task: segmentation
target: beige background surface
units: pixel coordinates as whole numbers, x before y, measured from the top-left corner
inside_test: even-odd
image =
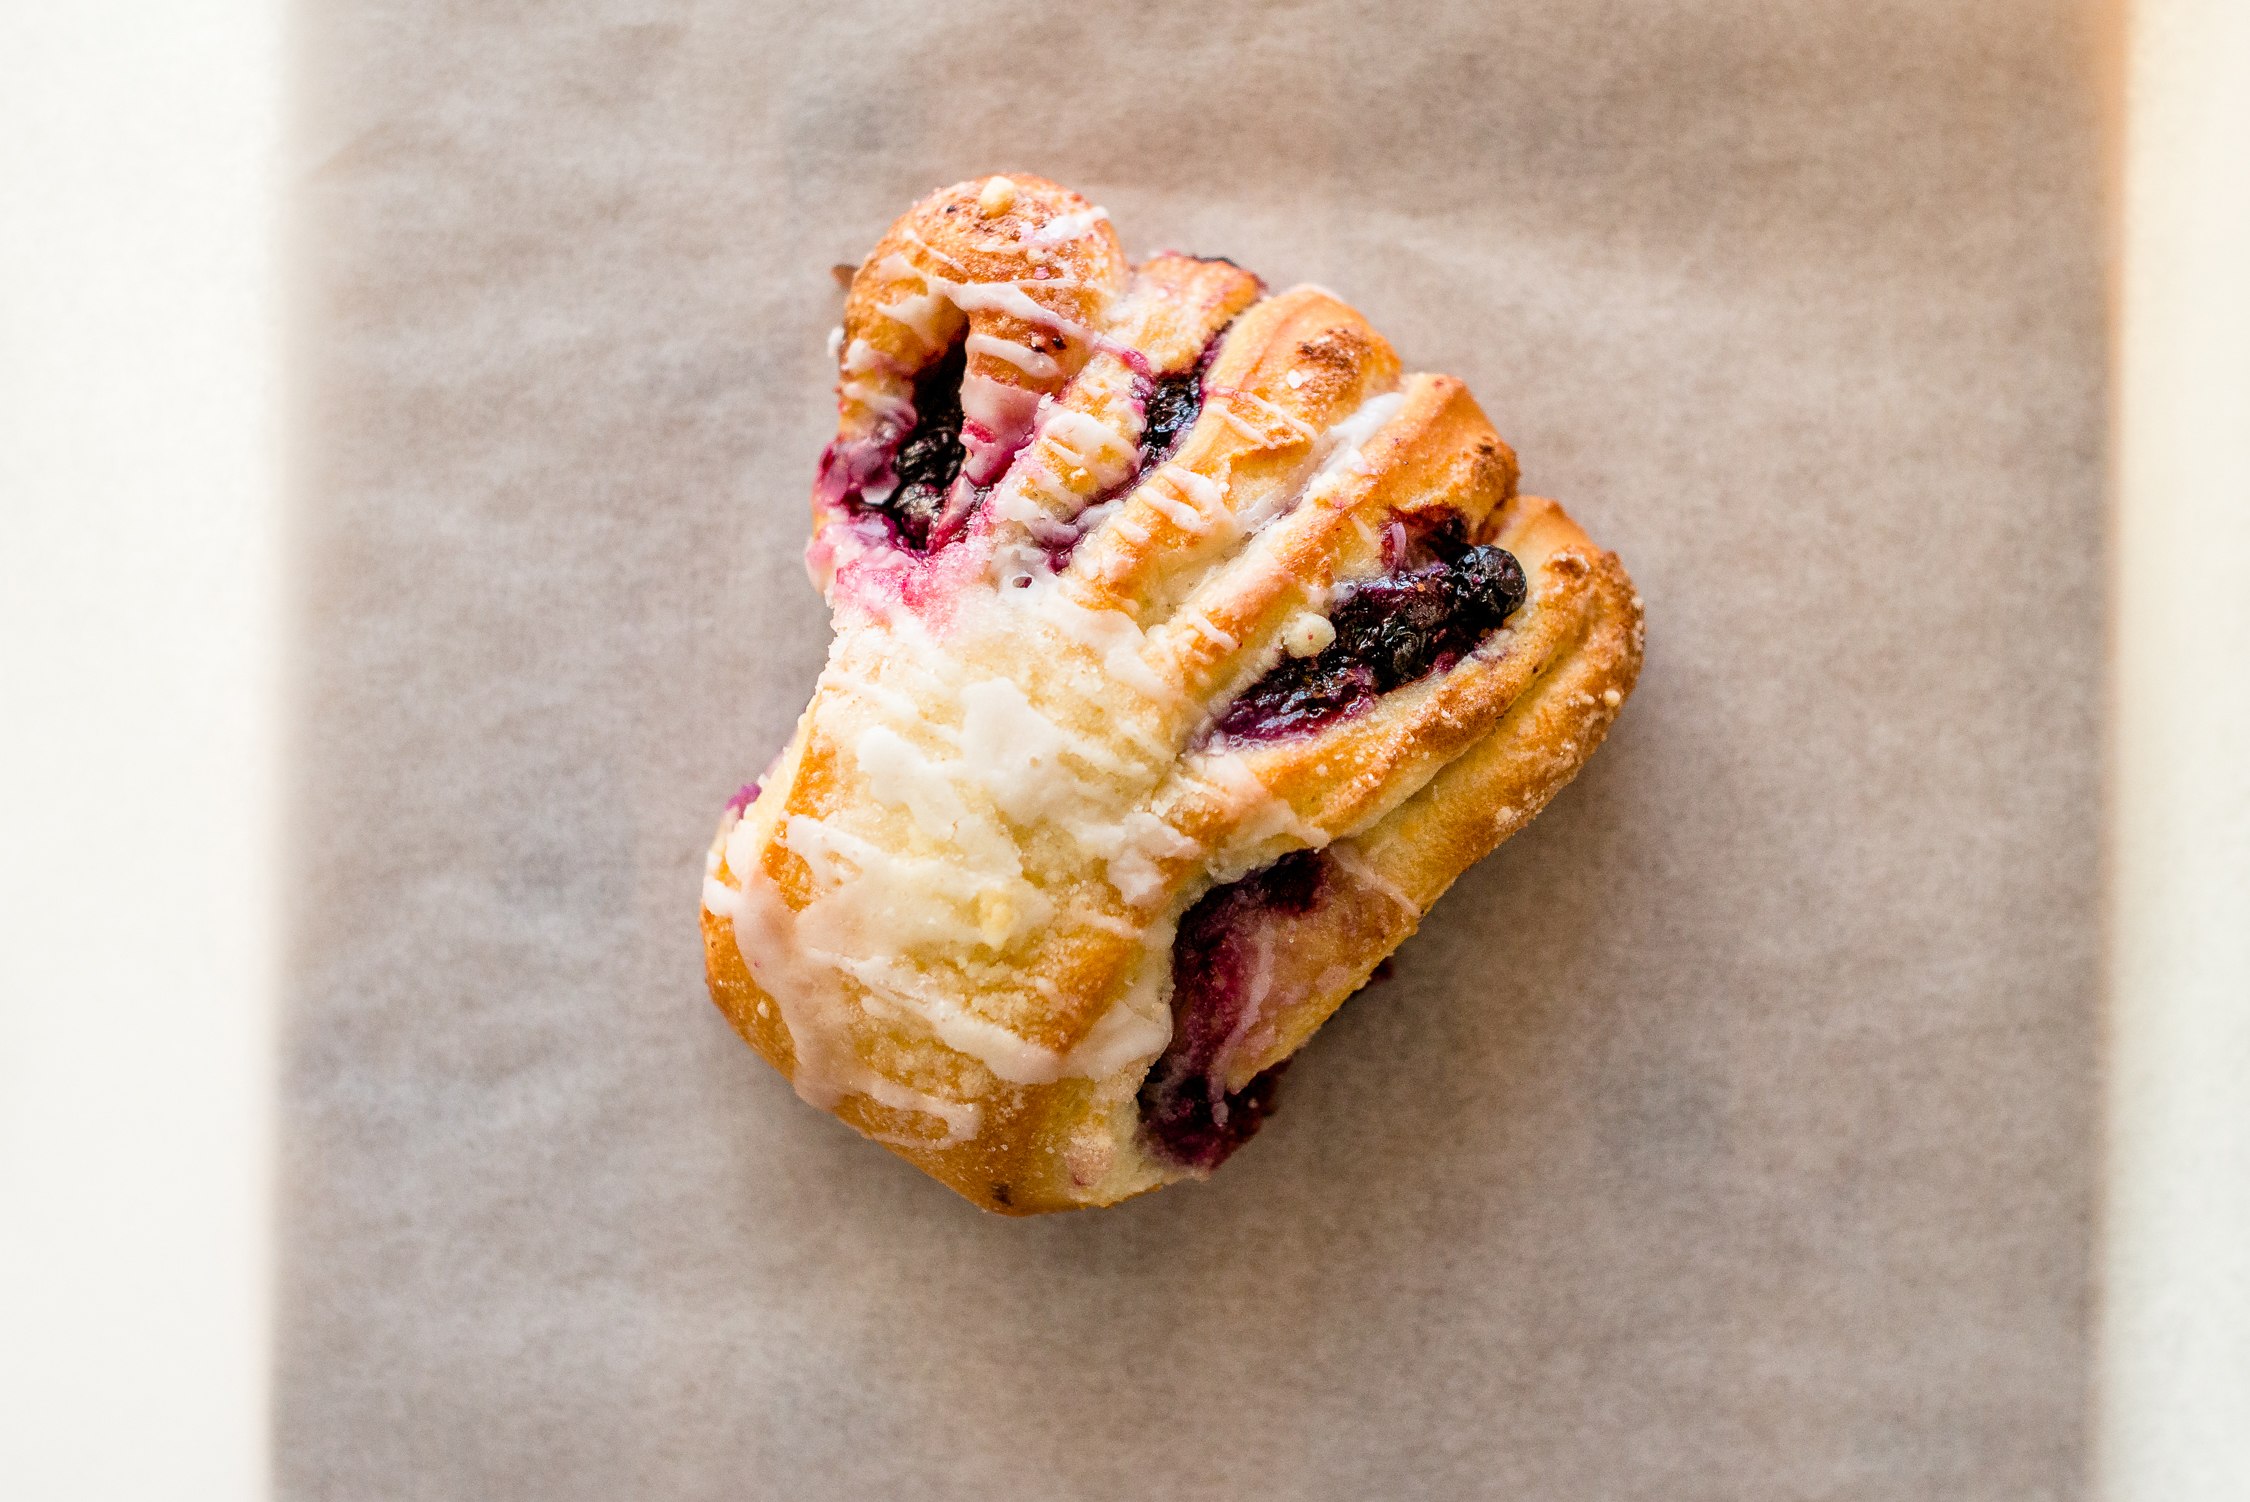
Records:
[[[2095,1122],[2102,297],[2092,16],[2048,5],[1037,7],[449,6],[330,0],[311,8],[299,199],[305,269],[296,927],[285,1093],[279,1476],[288,1496],[1284,1496],[2053,1497],[2082,1486]],[[919,191],[994,166],[1044,170],[1108,206],[1133,250],[1175,245],[1338,288],[1421,366],[1465,375],[1544,489],[1624,554],[1650,603],[1650,668],[1612,743],[1537,826],[1459,884],[1384,985],[1351,1004],[1291,1074],[1276,1121],[1220,1178],[1094,1216],[991,1221],[796,1102],[703,1002],[693,924],[699,855],[719,803],[778,743],[818,669],[825,626],[798,564],[804,494],[828,421],[829,263],[856,258]]]

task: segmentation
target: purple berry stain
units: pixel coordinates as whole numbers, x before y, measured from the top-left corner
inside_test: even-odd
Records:
[[[1170,1163],[1202,1172],[1215,1168],[1254,1133],[1272,1111],[1275,1091],[1286,1060],[1259,1073],[1239,1090],[1227,1091],[1225,1081],[1234,1047],[1263,1011],[1268,961],[1260,950],[1268,938],[1261,930],[1272,915],[1300,916],[1318,905],[1328,879],[1328,861],[1320,852],[1299,850],[1233,883],[1211,889],[1181,918],[1173,952],[1173,1037],[1144,1082],[1139,1095],[1142,1131],[1151,1152]]]

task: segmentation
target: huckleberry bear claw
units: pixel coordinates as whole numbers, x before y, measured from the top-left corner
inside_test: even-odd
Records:
[[[1641,603],[1623,569],[1552,502],[1516,494],[1517,461],[1457,379],[1411,373],[1357,312],[1318,287],[1274,292],[1231,262],[1166,253],[1129,264],[1104,211],[1051,182],[1010,174],[934,192],[897,221],[853,276],[837,347],[839,421],[814,483],[808,567],[831,607],[836,636],[811,702],[781,755],[729,804],[707,862],[703,922],[710,991],[732,1024],[800,1093],[988,1209],[1021,1214],[1110,1203],[1219,1166],[1275,1108],[1282,1065],[1403,939],[1456,876],[1534,815],[1592,754],[1632,688],[1642,656]]]

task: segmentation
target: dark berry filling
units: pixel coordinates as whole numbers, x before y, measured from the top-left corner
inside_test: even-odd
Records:
[[[1180,440],[1199,415],[1202,399],[1202,377],[1200,363],[1197,369],[1156,379],[1145,404],[1146,420],[1142,442],[1148,468],[1163,462],[1176,450]]]
[[[961,388],[965,371],[965,346],[957,343],[939,360],[917,376],[914,395],[915,423],[892,460],[898,486],[877,508],[891,515],[906,543],[916,551],[927,550],[933,525],[946,507],[947,497],[963,465]]]
[[[1274,1109],[1279,1080],[1290,1062],[1286,1059],[1253,1077],[1240,1091],[1226,1092],[1214,1102],[1200,1079],[1153,1097],[1145,1086],[1141,1098],[1142,1127],[1147,1147],[1154,1156],[1176,1166],[1204,1172],[1214,1170],[1256,1133]]]
[[[1274,739],[1317,728],[1363,711],[1380,695],[1456,664],[1525,601],[1528,586],[1517,559],[1500,547],[1462,544],[1457,525],[1395,535],[1385,551],[1397,572],[1357,585],[1330,613],[1335,639],[1317,655],[1283,659],[1226,708],[1214,726],[1218,734],[1237,740]]]
[[[1161,377],[1150,375],[1147,362],[1127,346],[1117,346],[1120,355],[1131,355],[1138,378],[1136,389],[1142,406],[1143,426],[1139,460],[1131,475],[1087,505],[1086,512],[1099,516],[1100,507],[1131,492],[1152,470],[1170,458],[1200,415],[1205,377],[1231,324],[1208,337],[1192,369]],[[1054,569],[1065,569],[1084,531],[1075,529],[1067,534],[1045,540],[1042,544]]]
[[[1260,929],[1274,915],[1303,915],[1318,903],[1328,879],[1328,860],[1318,852],[1299,850],[1239,880],[1206,893],[1181,919],[1173,952],[1173,1035],[1138,1094],[1142,1129],[1151,1152],[1173,1164],[1199,1170],[1214,1169],[1255,1132],[1272,1109],[1277,1080],[1287,1060],[1258,1074],[1238,1091],[1225,1089],[1230,1047],[1256,1018],[1250,1013],[1261,1004],[1272,957],[1259,949],[1270,940]]]
[[[1204,380],[1231,326],[1231,321],[1208,337],[1191,370],[1156,378],[1144,404],[1145,423],[1142,445],[1144,454],[1143,473],[1166,461],[1176,451],[1182,439],[1198,418],[1202,404]]]

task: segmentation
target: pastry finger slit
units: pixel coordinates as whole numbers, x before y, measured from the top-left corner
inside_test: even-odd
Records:
[[[815,494],[815,532],[870,519],[890,525],[887,536],[863,531],[850,540],[926,552],[958,536],[971,513],[1028,442],[1039,406],[1076,376],[1099,341],[1099,322],[1126,284],[1126,263],[1106,220],[1075,194],[1039,180],[996,179],[944,189],[900,221],[856,271],[839,334],[839,432],[823,459]],[[825,588],[836,561],[821,553],[812,560]],[[853,552],[846,539],[830,538],[828,552]]]

